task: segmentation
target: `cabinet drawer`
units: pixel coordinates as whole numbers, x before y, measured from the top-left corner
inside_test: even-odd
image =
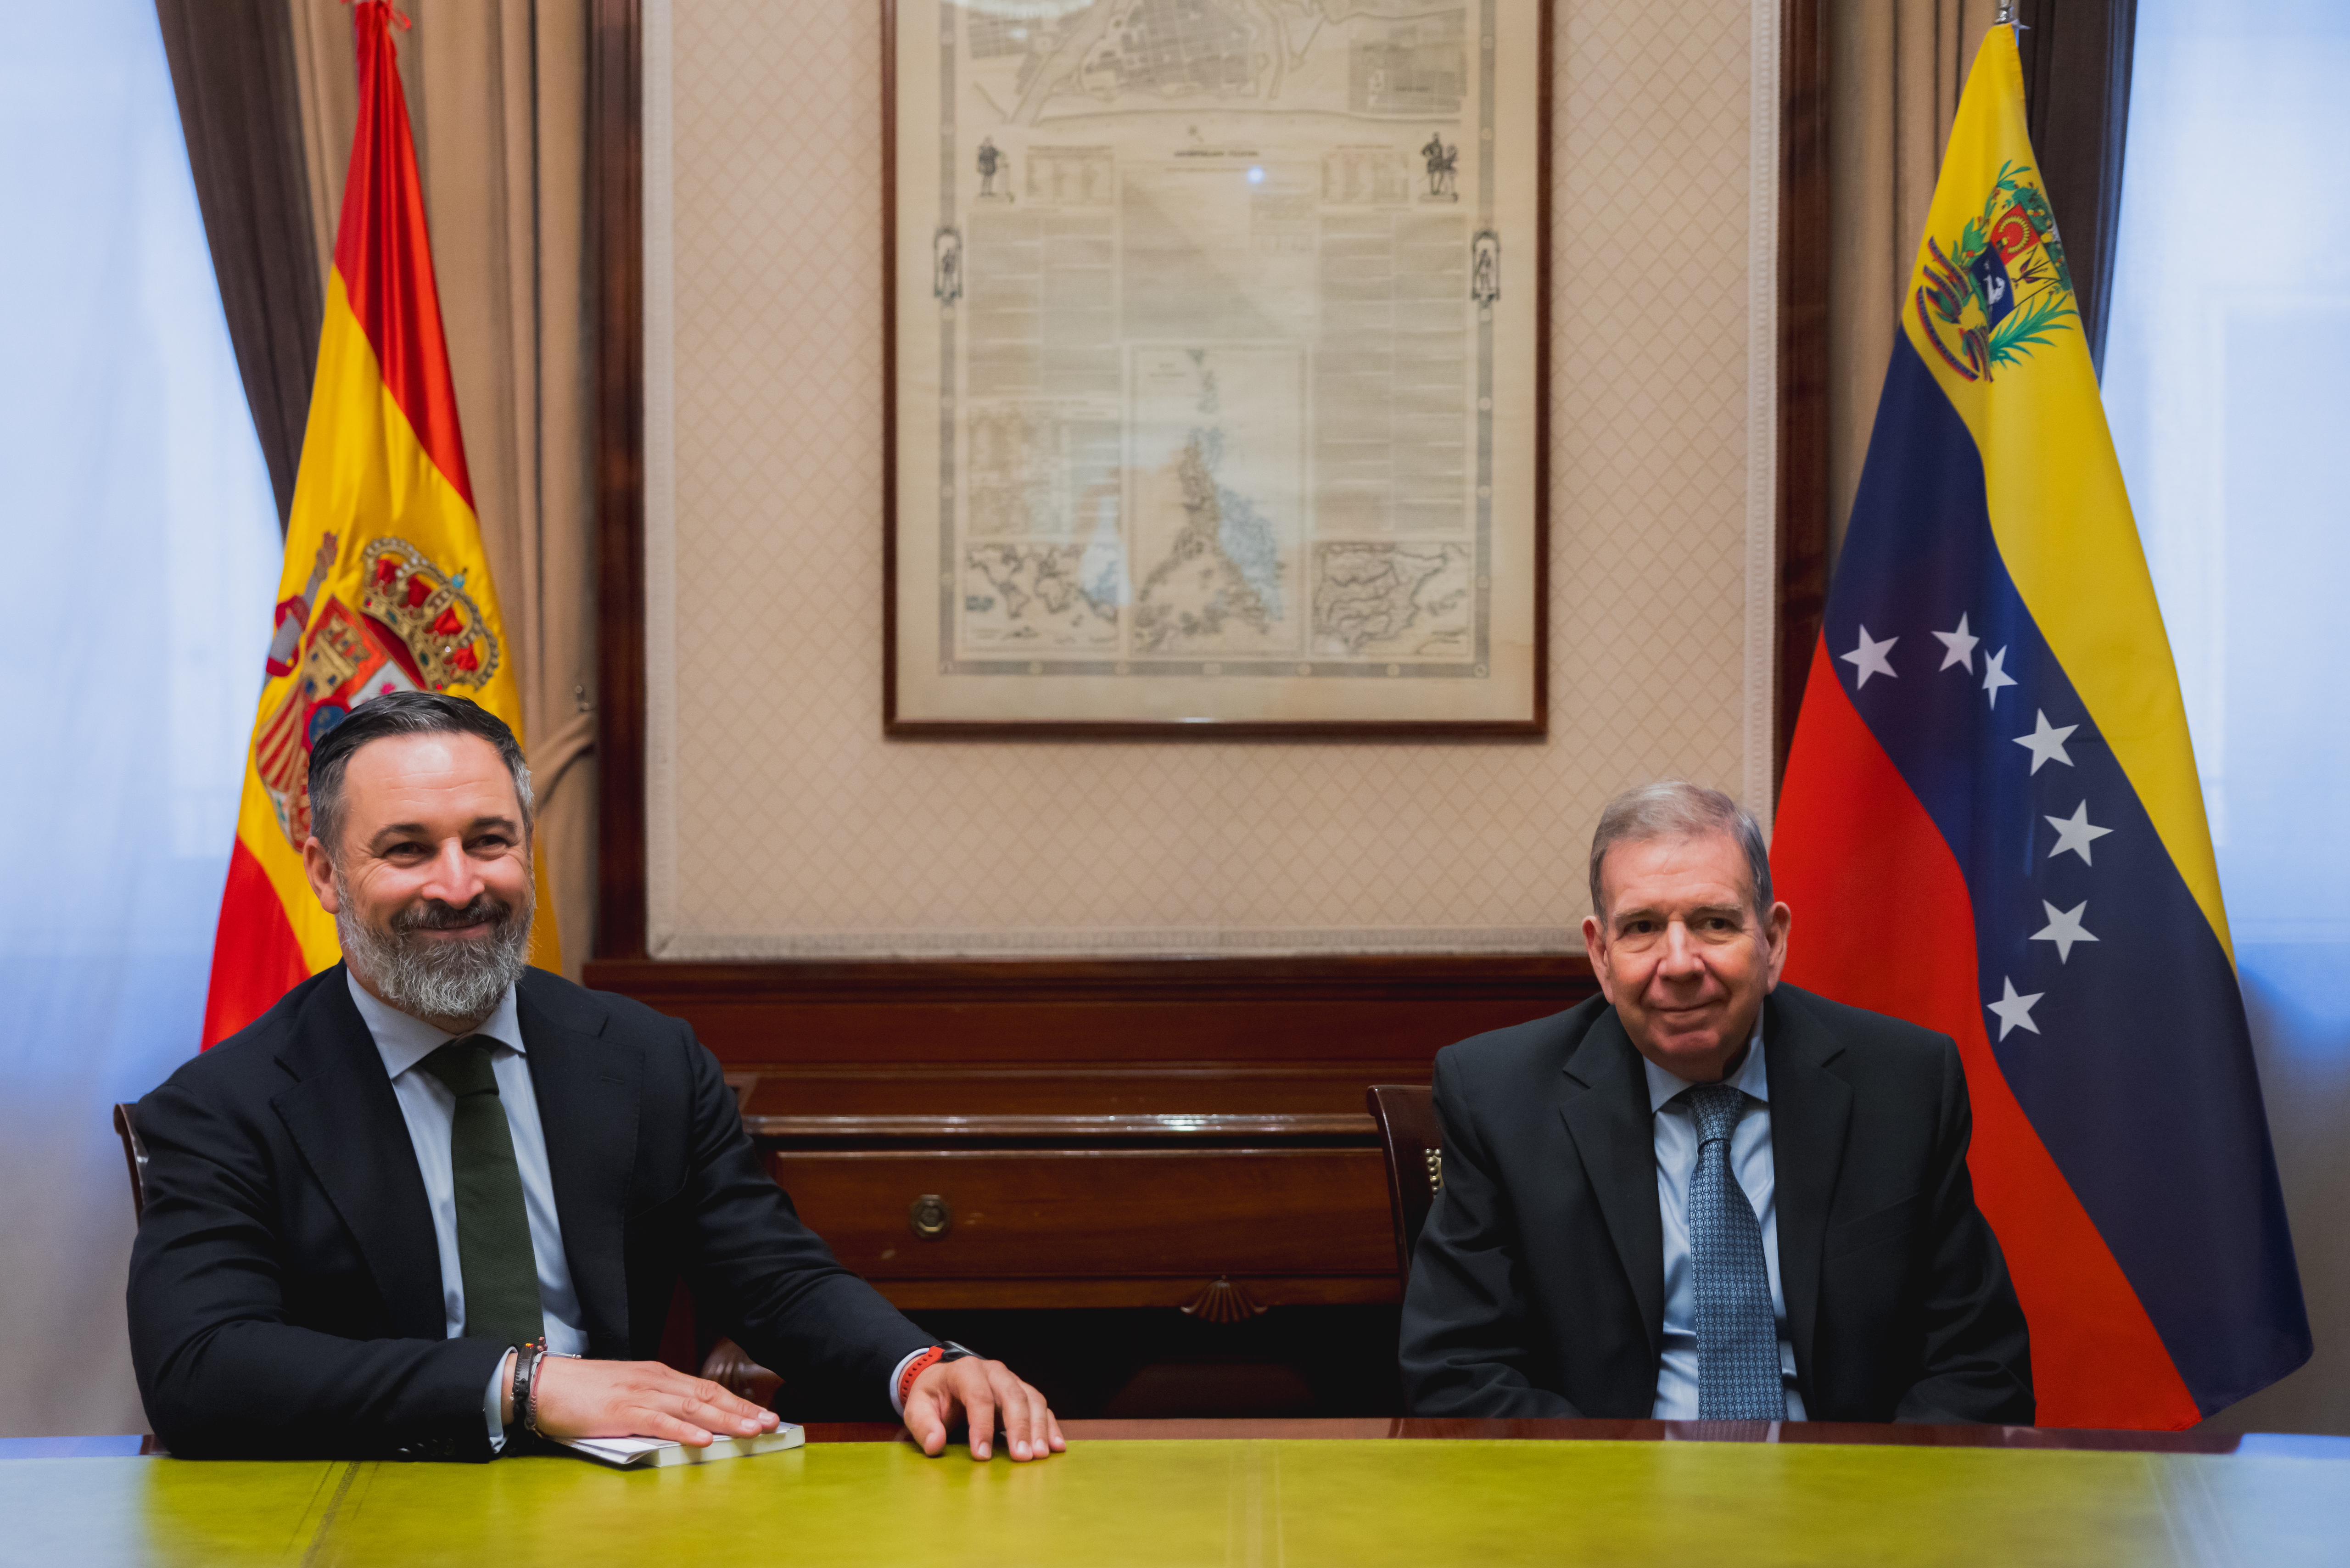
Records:
[[[1382,1158],[1375,1149],[784,1151],[771,1154],[772,1169],[806,1221],[831,1245],[844,1265],[876,1280],[1266,1276],[1393,1276],[1395,1265]],[[935,1235],[918,1234],[912,1210],[927,1195],[941,1201],[921,1216]]]

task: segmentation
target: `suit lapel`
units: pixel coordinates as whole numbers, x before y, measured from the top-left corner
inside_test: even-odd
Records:
[[[1804,1377],[1811,1376],[1825,1231],[1845,1149],[1853,1106],[1849,1085],[1826,1067],[1843,1050],[1839,1043],[1796,1010],[1781,1004],[1776,994],[1766,1001],[1764,1039],[1770,1088],[1779,1259],[1791,1343]]]
[[[517,992],[517,1009],[540,1117],[567,1260],[594,1355],[625,1355],[629,1318],[625,1264],[625,1226],[636,1156],[642,1059],[638,1052],[613,1044],[603,1033],[604,1017],[556,989],[561,984],[527,971]]]
[[[1638,1057],[1613,1008],[1602,1011],[1564,1067],[1560,1111],[1638,1302],[1651,1355],[1660,1354],[1663,1305],[1662,1230],[1657,1198],[1653,1125]]]
[[[297,1081],[271,1102],[300,1153],[354,1239],[383,1297],[394,1336],[440,1339],[447,1330],[438,1245],[426,1190],[397,1097],[339,965],[312,992],[278,1061]]]

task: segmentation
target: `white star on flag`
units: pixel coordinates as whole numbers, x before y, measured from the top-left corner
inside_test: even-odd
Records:
[[[1986,670],[1983,684],[1990,706],[1995,709],[1997,696],[2001,688],[2017,684],[2014,679],[2004,673],[2003,664],[2008,649],[2004,648],[1986,656]]]
[[[2045,993],[2017,994],[2011,979],[2003,977],[2004,996],[2001,1000],[1986,1003],[1987,1009],[1998,1016],[2002,1023],[2000,1038],[2002,1042],[2012,1031],[2020,1026],[2036,1034],[2042,1033],[2031,1016],[2031,1009]]]
[[[1971,654],[1981,639],[1970,634],[1968,618],[1963,613],[1955,630],[1949,632],[1936,631],[1931,634],[1943,643],[1948,652],[1939,669],[1946,670],[1955,665],[1966,668],[1971,674]]]
[[[2058,840],[2049,852],[2050,859],[2069,850],[2076,853],[2085,864],[2094,864],[2090,847],[2095,840],[2115,830],[2091,825],[2086,816],[2086,805],[2084,799],[2071,818],[2050,816],[2044,818],[2058,833]]]
[[[2051,727],[2043,711],[2035,710],[2035,730],[2031,735],[2014,738],[2014,743],[2026,747],[2033,753],[2032,774],[2035,774],[2051,757],[2069,766],[2073,764],[2063,742],[2077,729],[2077,725]]]
[[[1859,644],[1854,650],[1839,656],[1845,661],[1853,663],[1858,670],[1856,688],[1864,687],[1871,675],[1880,673],[1891,678],[1898,678],[1885,656],[1900,639],[1897,637],[1880,640],[1873,640],[1863,625],[1859,629]]]
[[[2070,946],[2081,942],[2095,943],[2099,939],[2084,929],[2081,922],[2086,905],[2086,899],[2068,911],[2059,911],[2052,903],[2043,900],[2043,909],[2050,923],[2030,940],[2053,941],[2058,946],[2060,963],[2068,961]]]

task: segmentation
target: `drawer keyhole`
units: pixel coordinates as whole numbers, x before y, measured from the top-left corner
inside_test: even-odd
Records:
[[[909,1211],[910,1227],[917,1237],[926,1240],[935,1240],[946,1234],[952,1225],[953,1218],[951,1208],[942,1195],[926,1194],[915,1199]]]

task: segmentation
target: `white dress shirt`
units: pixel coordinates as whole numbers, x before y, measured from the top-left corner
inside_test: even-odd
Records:
[[[1692,1085],[1643,1057],[1652,1111],[1656,1170],[1662,1231],[1665,1293],[1661,1362],[1651,1416],[1658,1419],[1696,1419],[1699,1416],[1699,1357],[1694,1320],[1694,1284],[1688,1219],[1690,1187],[1700,1148],[1692,1108],[1681,1096]],[[1759,1018],[1742,1067],[1730,1080],[1750,1101],[1732,1133],[1731,1153],[1732,1173],[1752,1206],[1761,1229],[1777,1332],[1787,1419],[1805,1419],[1787,1326],[1777,1244],[1774,1167],[1767,1077]]]
[[[446,1337],[463,1337],[465,1319],[452,1156],[454,1095],[421,1064],[437,1048],[459,1037],[482,1036],[495,1042],[490,1058],[521,1179],[538,1282],[547,1350],[556,1355],[583,1355],[588,1347],[577,1295],[568,1270],[542,1127],[513,989],[509,988],[487,1020],[463,1036],[449,1034],[377,999],[346,971],[350,994],[377,1046],[405,1120],[432,1211],[441,1268]],[[502,1360],[485,1392],[484,1415],[493,1449],[503,1449],[502,1402],[509,1370]],[[902,1413],[898,1384],[919,1350],[901,1359],[889,1385],[892,1407]]]

